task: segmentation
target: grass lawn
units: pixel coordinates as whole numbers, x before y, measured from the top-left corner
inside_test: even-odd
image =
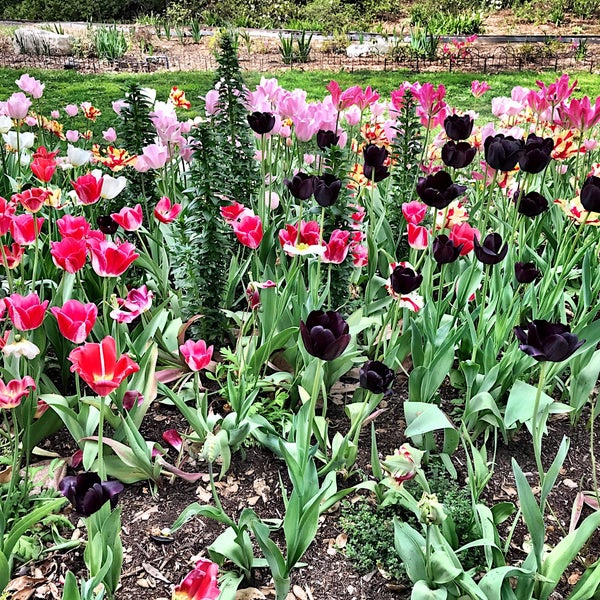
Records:
[[[336,79],[343,88],[353,85],[370,85],[385,97],[403,81],[430,81],[435,84],[443,83],[447,89],[447,99],[450,104],[464,110],[472,109],[480,113],[480,122],[491,118],[491,98],[495,96],[509,96],[513,86],[534,87],[537,78],[549,83],[557,77],[556,73],[537,74],[529,72],[489,75],[469,73],[426,73],[416,74],[403,71],[381,72],[368,71],[345,73],[290,70],[276,74],[249,72],[244,75],[249,88],[253,88],[263,75],[276,77],[282,86],[287,89],[301,88],[307,91],[309,99],[320,99],[327,93],[325,87],[331,79]],[[30,74],[46,84],[44,95],[35,109],[47,115],[51,109],[61,109],[67,104],[88,101],[101,110],[102,114],[93,128],[98,132],[109,127],[113,121],[111,102],[122,97],[127,85],[134,81],[157,90],[157,99],[166,100],[173,84],[186,91],[187,98],[192,102],[191,117],[198,114],[197,98],[211,88],[214,76],[212,72],[160,72],[149,74],[82,74],[70,71],[46,70],[30,70]],[[575,73],[571,75],[580,82],[576,95],[588,95],[594,98],[600,94],[600,78],[588,73]],[[6,68],[0,70],[0,101],[19,89],[13,83],[24,72]],[[480,99],[472,98],[470,86],[472,80],[487,80],[492,89]],[[69,122],[69,127],[76,128],[90,126],[78,117]]]

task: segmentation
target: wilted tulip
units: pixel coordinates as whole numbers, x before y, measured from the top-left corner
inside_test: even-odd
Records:
[[[440,171],[434,174],[419,178],[416,188],[417,193],[423,202],[429,206],[435,207],[439,210],[446,208],[452,201],[462,195],[466,191],[466,186],[454,184],[449,174],[444,171]]]
[[[340,193],[342,183],[340,179],[331,174],[328,173],[314,178],[314,198],[321,207],[329,207],[335,203]]]
[[[446,264],[454,262],[459,256],[463,246],[462,244],[456,245],[454,243],[447,235],[441,234],[436,237],[433,242],[433,256],[438,264]]]
[[[569,326],[559,323],[551,323],[545,320],[535,320],[524,327],[515,327],[514,331],[517,338],[521,343],[519,347],[522,351],[531,356],[538,361],[560,362],[568,358],[580,347],[584,344],[585,340],[579,340],[577,336],[571,333]]]
[[[349,344],[351,338],[348,325],[339,312],[335,311],[327,311],[317,310],[311,312],[308,316],[306,322],[300,320],[300,333],[306,349],[308,353],[323,360],[329,361],[333,360],[341,355]]]
[[[196,563],[196,567],[189,573],[186,576],[181,583],[174,588],[173,593],[172,600],[215,600],[219,597],[220,593],[217,580],[218,570],[218,565],[207,559],[201,558]]]
[[[361,387],[375,394],[383,394],[389,389],[394,380],[394,374],[393,370],[383,363],[379,361],[368,360],[359,370],[359,383]]]
[[[544,170],[552,158],[551,154],[554,147],[554,140],[551,138],[543,138],[531,133],[527,138],[522,152],[519,158],[519,167],[523,172],[535,174]]]
[[[467,114],[461,116],[454,114],[446,117],[444,121],[444,129],[449,139],[456,141],[465,140],[471,136],[474,123],[473,119]]]
[[[596,176],[590,176],[585,181],[581,189],[580,198],[581,203],[585,210],[591,212],[600,212],[600,178]]]
[[[520,200],[518,200],[519,194],[519,190],[515,195],[515,203],[518,199],[517,211],[525,216],[532,218],[541,214],[549,208],[548,202],[544,196],[537,192],[533,191],[521,196]]]
[[[508,245],[504,243],[499,233],[491,233],[487,235],[482,244],[480,244],[479,240],[475,237],[473,241],[474,245],[474,253],[478,260],[484,264],[493,265],[502,261],[508,252]]]
[[[111,508],[115,508],[118,498],[118,494],[124,490],[123,484],[117,481],[108,481],[102,482],[97,473],[91,472],[86,472],[75,476],[70,476],[63,478],[59,485],[59,490],[71,503],[77,512],[84,516],[89,516],[96,512],[109,500],[111,504]]]
[[[273,130],[275,123],[275,117],[272,113],[256,111],[247,116],[247,120],[252,130],[259,135],[267,134]]]
[[[523,284],[528,284],[533,282],[537,278],[542,274],[536,267],[535,263],[531,262],[523,263],[525,262],[516,262],[514,266],[515,276],[518,283]]]
[[[485,159],[489,166],[493,169],[505,172],[513,170],[518,162],[523,150],[524,144],[522,140],[517,140],[511,136],[504,136],[502,133],[495,136],[486,138],[484,143]]]
[[[457,143],[457,142],[450,140],[442,147],[441,154],[441,158],[445,165],[458,169],[468,166],[473,160],[477,150],[467,142],[462,141]]]

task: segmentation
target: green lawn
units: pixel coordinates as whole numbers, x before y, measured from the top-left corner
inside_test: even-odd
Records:
[[[526,72],[495,75],[450,73],[432,73],[410,74],[402,71],[390,72],[376,72],[366,71],[350,73],[316,72],[305,72],[291,70],[275,75],[282,86],[288,89],[301,88],[307,90],[309,99],[320,99],[327,93],[325,87],[331,79],[336,79],[343,88],[353,85],[370,85],[385,97],[404,80],[425,82],[442,83],[446,86],[448,102],[452,105],[464,110],[472,109],[480,113],[481,120],[491,119],[490,103],[493,96],[507,96],[514,85],[534,88],[536,78],[549,82],[556,77],[555,73],[534,74]],[[46,71],[30,70],[30,74],[42,80],[46,85],[45,93],[37,108],[44,114],[55,108],[62,109],[66,104],[90,101],[103,112],[94,127],[97,132],[110,126],[113,120],[111,101],[121,98],[128,84],[134,81],[157,90],[157,99],[166,100],[170,89],[174,85],[185,90],[187,98],[192,102],[191,116],[197,115],[198,97],[212,87],[213,72],[160,72],[149,74],[107,74],[95,75],[66,71],[50,70]],[[594,98],[600,94],[600,78],[588,73],[575,73],[579,83],[577,95],[588,95]],[[23,72],[11,69],[0,69],[0,101],[17,90],[14,82]],[[492,88],[482,99],[474,99],[470,92],[471,80],[487,80]],[[244,75],[248,86],[253,88],[264,74],[249,72]],[[73,128],[84,126],[83,120],[78,118],[70,123]]]

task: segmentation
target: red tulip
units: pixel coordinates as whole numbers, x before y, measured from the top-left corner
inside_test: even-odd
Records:
[[[25,245],[29,245],[34,243],[41,229],[45,219],[42,217],[34,218],[32,214],[25,213],[14,217],[10,225],[10,231],[14,239],[18,244]]]
[[[240,203],[234,201],[232,204],[220,208],[220,213],[223,218],[228,224],[232,225],[236,221],[240,221],[244,217],[253,214],[252,210],[246,207]]]
[[[17,243],[13,243],[11,247],[4,245],[2,253],[0,253],[0,264],[5,267],[9,269],[14,269],[19,265],[24,254],[24,248]]]
[[[9,231],[10,225],[14,217],[16,210],[16,206],[14,202],[8,201],[4,198],[0,196],[0,235],[5,235]]]
[[[215,600],[219,597],[220,593],[217,582],[218,565],[210,560],[201,558],[197,562],[195,567],[173,591],[172,600]]]
[[[139,370],[139,365],[126,355],[122,355],[117,360],[116,353],[116,344],[114,338],[107,336],[99,343],[88,343],[73,350],[69,356],[69,360],[73,363],[70,370],[77,373],[94,392],[100,396],[106,396],[118,388],[124,379]]]
[[[137,204],[134,208],[126,207],[122,208],[118,213],[111,214],[112,219],[126,231],[136,231],[141,227],[143,219],[142,204]]]
[[[210,362],[212,357],[213,349],[212,345],[207,348],[205,341],[201,340],[196,342],[189,340],[179,347],[179,349],[185,360],[189,368],[193,371],[198,371],[206,367]]]
[[[76,344],[79,344],[85,341],[92,329],[96,321],[98,310],[96,305],[92,303],[84,304],[74,299],[66,302],[62,308],[56,307],[51,308],[51,311],[57,320],[60,333],[66,338]]]
[[[124,273],[127,269],[139,256],[132,243],[106,240],[88,239],[88,246],[91,255],[92,267],[95,273],[102,277],[114,277],[119,276]]]
[[[332,232],[329,243],[326,244],[326,249],[322,257],[322,261],[326,263],[339,264],[343,263],[347,256],[349,249],[349,244],[350,232],[337,229]]]
[[[413,201],[409,202],[402,203],[402,211],[403,215],[407,222],[412,224],[417,225],[422,222],[425,217],[427,210],[427,205],[421,202],[417,201]]]
[[[31,389],[36,390],[36,385],[33,379],[29,376],[26,376],[20,380],[15,379],[6,384],[0,379],[0,409],[12,409],[18,407],[23,397],[28,395]]]
[[[61,238],[75,238],[79,240],[85,239],[88,235],[91,229],[90,224],[84,216],[75,217],[71,215],[67,214],[56,221]]]
[[[31,213],[35,213],[39,211],[44,204],[49,195],[49,191],[42,188],[31,188],[18,194],[14,194],[11,199],[15,202],[20,202],[27,211]]]
[[[51,242],[51,253],[54,264],[58,267],[72,274],[80,270],[85,264],[87,256],[87,246],[85,240],[68,237],[56,242]]]
[[[49,182],[52,178],[56,170],[57,166],[56,160],[54,158],[50,159],[46,158],[35,158],[30,165],[31,170],[36,178],[45,183]]]
[[[182,211],[182,205],[178,203],[171,203],[171,201],[167,196],[163,196],[156,205],[154,211],[154,215],[157,220],[163,223],[168,224],[172,223]]]
[[[460,252],[462,256],[466,255],[473,250],[475,238],[480,239],[480,233],[478,229],[472,227],[466,222],[459,224],[455,224],[451,229],[449,239],[457,246],[462,244],[462,248]]]
[[[262,223],[260,217],[253,215],[249,215],[242,218],[240,222],[233,222],[232,224],[235,235],[242,245],[246,246],[252,249],[258,249],[263,237]]]
[[[81,176],[75,181],[71,181],[71,183],[81,204],[88,205],[96,203],[99,199],[101,194],[103,183],[103,178],[97,179],[93,174],[89,173],[88,174]]]
[[[16,328],[22,331],[37,329],[41,324],[44,318],[46,308],[49,302],[48,300],[41,302],[37,293],[32,293],[26,296],[22,296],[16,293],[14,293],[5,299],[7,305],[9,316]]]
[[[413,223],[409,222],[407,226],[408,242],[410,247],[419,250],[423,250],[428,247],[429,239],[429,232],[427,228],[423,226],[419,225],[414,225]]]

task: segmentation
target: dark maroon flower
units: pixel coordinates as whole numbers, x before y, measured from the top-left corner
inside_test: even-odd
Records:
[[[366,178],[371,181],[377,183],[383,180],[389,176],[389,169],[385,166],[381,166],[375,167],[365,164],[363,168],[363,172]]]
[[[533,191],[524,195],[519,199],[519,191],[517,190],[514,197],[516,203],[518,201],[517,211],[522,214],[528,217],[533,218],[545,212],[549,207],[548,201],[540,193]]]
[[[375,394],[382,394],[388,391],[395,378],[393,370],[383,363],[379,361],[368,360],[359,370],[359,383],[361,387]]]
[[[450,139],[442,148],[441,153],[442,162],[447,166],[459,169],[466,167],[473,161],[477,150],[467,142],[462,141],[458,143]]]
[[[551,138],[543,138],[531,133],[527,138],[522,153],[519,158],[519,167],[524,172],[535,174],[539,173],[545,169],[552,158],[551,153],[554,147],[554,140]]]
[[[467,114],[461,116],[454,114],[446,117],[444,121],[444,127],[446,134],[450,139],[456,141],[465,140],[471,136],[474,123],[473,119]]]
[[[97,473],[91,472],[85,472],[75,476],[68,476],[62,479],[59,485],[59,490],[70,502],[78,513],[84,516],[89,516],[96,512],[109,500],[111,504],[111,508],[115,508],[118,498],[118,494],[124,490],[123,484],[117,481],[109,481],[101,482],[100,478]]]
[[[349,344],[351,337],[349,333],[349,326],[338,311],[327,311],[317,310],[310,313],[307,318],[306,323],[300,320],[300,333],[306,349],[308,353],[323,360],[329,361],[333,360],[341,355]]]
[[[314,178],[314,198],[321,207],[329,207],[335,203],[340,193],[342,183],[340,179],[329,173],[325,174]]]
[[[484,145],[485,159],[489,166],[496,170],[505,172],[513,170],[518,162],[524,147],[524,141],[518,140],[511,136],[504,136],[502,133],[495,136],[486,138]]]
[[[581,203],[585,210],[591,212],[600,212],[600,178],[596,176],[590,176],[585,181],[581,189],[580,198]]]
[[[284,179],[284,183],[288,188],[293,197],[300,200],[306,200],[311,197],[314,191],[315,178],[303,172],[298,172],[291,180],[287,179]]]
[[[580,347],[584,344],[585,340],[579,340],[577,336],[571,333],[569,326],[559,323],[553,323],[543,320],[535,320],[524,327],[515,327],[514,331],[516,336],[521,343],[519,347],[522,351],[531,356],[538,361],[560,362],[568,358]]]
[[[445,234],[440,234],[433,241],[433,256],[438,264],[446,264],[454,262],[459,256],[463,246],[463,244],[455,245],[453,241]]]
[[[508,252],[508,245],[504,243],[499,233],[489,233],[481,245],[476,236],[473,240],[474,246],[473,250],[477,259],[484,264],[489,265],[493,265],[502,261]]]
[[[247,116],[247,121],[254,132],[260,135],[267,134],[273,130],[275,123],[275,117],[272,113],[256,111]]]
[[[365,166],[369,166],[374,168],[381,167],[388,157],[389,153],[385,147],[381,147],[374,144],[370,143],[363,150],[363,157]]]
[[[316,138],[317,146],[322,150],[337,145],[339,137],[336,133],[331,130],[325,130],[321,129],[316,133]]]
[[[446,207],[455,199],[462,195],[466,191],[466,186],[455,184],[448,173],[444,171],[440,171],[434,174],[419,178],[416,188],[417,193],[423,202],[429,206],[434,207],[440,210]]]
[[[531,262],[523,263],[525,262],[516,262],[514,266],[515,276],[518,283],[523,284],[528,284],[533,282],[537,278],[542,274],[536,267],[535,263]]]
[[[106,235],[111,235],[115,234],[118,228],[118,224],[113,219],[110,215],[102,215],[98,216],[96,221],[99,230]]]
[[[417,274],[412,268],[399,265],[397,265],[394,269],[390,277],[390,283],[393,290],[396,294],[405,295],[410,293],[418,288],[422,282],[423,278],[422,274]]]

